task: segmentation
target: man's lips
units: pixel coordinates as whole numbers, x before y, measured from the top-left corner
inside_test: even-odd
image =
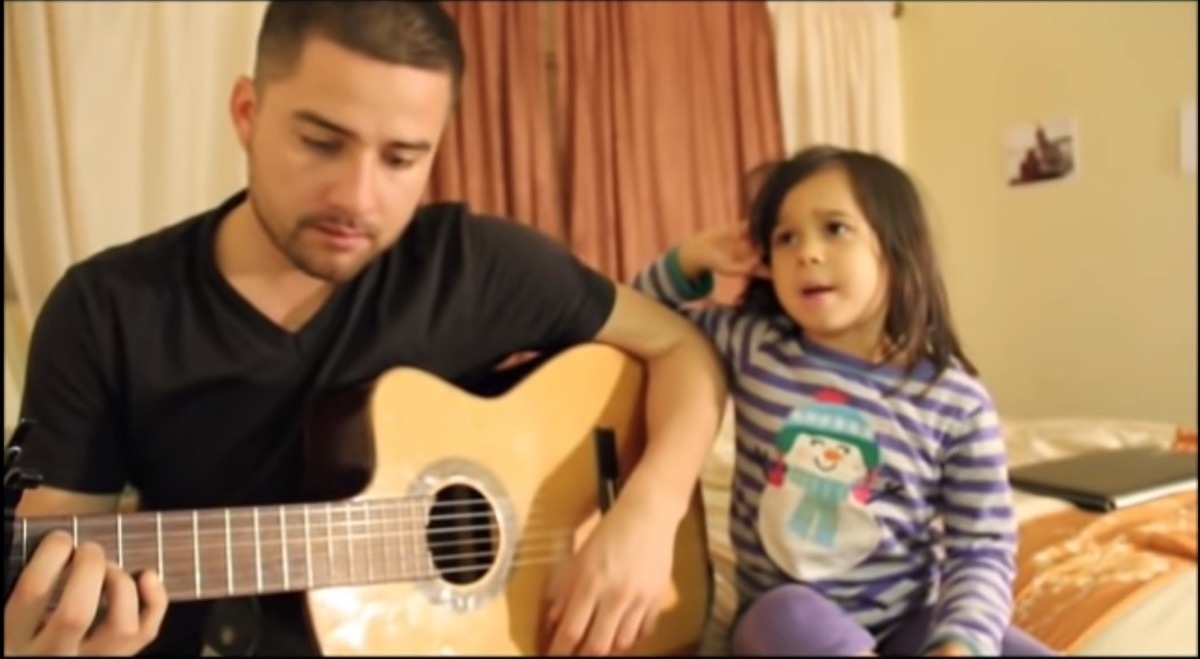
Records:
[[[348,227],[328,224],[317,224],[310,227],[319,235],[324,243],[336,250],[343,251],[355,249],[369,238],[365,232]]]
[[[342,227],[334,225],[316,225],[315,228],[322,233],[340,239],[350,239],[363,237],[366,235],[361,231],[352,229],[348,227]]]

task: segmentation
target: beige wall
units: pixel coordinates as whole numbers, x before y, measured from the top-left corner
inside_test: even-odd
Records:
[[[1180,169],[1180,105],[1197,97],[1197,4],[1134,2],[909,3],[900,22],[907,161],[926,192],[938,231],[946,275],[961,332],[1004,414],[1019,416],[1089,416],[1124,417],[1197,423],[1197,179]],[[1080,166],[1078,179],[1009,190],[1004,181],[1003,136],[1010,124],[1066,115],[1078,119]]]

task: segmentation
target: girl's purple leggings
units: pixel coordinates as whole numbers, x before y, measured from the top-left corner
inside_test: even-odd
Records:
[[[838,606],[811,588],[797,584],[789,584],[772,589],[750,605],[732,628],[732,654],[738,656],[853,656],[871,652],[884,656],[917,656],[925,642],[932,620],[932,608],[925,608],[915,613],[890,634],[878,641],[864,628],[842,612]],[[1059,655],[1017,628],[1010,628],[1002,640],[1001,656],[1033,657]]]

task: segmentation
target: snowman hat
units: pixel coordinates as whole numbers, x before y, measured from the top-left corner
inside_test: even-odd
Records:
[[[809,435],[832,439],[853,446],[858,449],[868,470],[875,468],[880,460],[879,448],[874,439],[871,425],[866,415],[849,406],[847,397],[839,391],[823,390],[816,395],[819,402],[793,411],[786,419],[778,437],[779,448],[786,454],[793,446],[797,437],[801,435]]]

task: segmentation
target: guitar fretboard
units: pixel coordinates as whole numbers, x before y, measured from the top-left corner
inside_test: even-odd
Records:
[[[430,501],[426,498],[400,498],[346,503],[311,504],[89,516],[21,519],[16,526],[10,569],[22,568],[40,539],[55,528],[71,534],[77,545],[88,540],[102,545],[108,558],[131,573],[154,568],[163,580],[171,600],[179,601],[298,591],[324,587],[425,579],[435,575],[430,549],[438,544],[438,537],[428,535],[426,524]],[[472,528],[471,514],[465,514],[458,528]],[[487,518],[476,522],[486,526]]]

